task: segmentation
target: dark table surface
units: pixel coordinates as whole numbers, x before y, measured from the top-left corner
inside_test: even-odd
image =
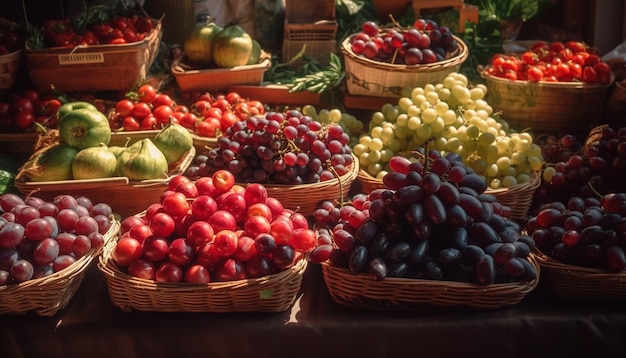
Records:
[[[41,317],[34,313],[0,315],[0,357],[290,357],[587,357],[626,357],[626,306],[622,303],[568,301],[557,297],[542,283],[515,306],[489,310],[371,311],[353,309],[336,304],[327,291],[319,265],[310,264],[304,275],[301,289],[292,308],[282,313],[204,313],[124,312],[109,301],[107,284],[103,274],[92,263],[79,289],[66,308],[49,317]]]

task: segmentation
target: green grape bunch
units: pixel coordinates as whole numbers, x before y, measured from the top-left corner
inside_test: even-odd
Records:
[[[525,131],[519,132],[509,126],[491,107],[486,100],[487,88],[482,83],[471,87],[466,76],[453,71],[445,77],[442,82],[404,90],[396,104],[386,103],[380,110],[373,113],[368,128],[368,133],[360,136],[358,143],[353,146],[353,151],[358,158],[361,166],[371,175],[380,179],[389,171],[389,159],[395,155],[410,154],[412,150],[426,144],[444,154],[452,152],[459,153],[465,163],[486,179],[491,189],[506,188],[532,180],[534,174],[540,171],[544,164],[540,146],[534,143],[532,133]]]

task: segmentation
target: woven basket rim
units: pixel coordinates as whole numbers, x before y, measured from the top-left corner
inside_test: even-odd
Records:
[[[457,51],[458,53],[447,59],[429,64],[405,65],[393,64],[372,60],[358,55],[353,52],[350,46],[350,40],[357,34],[353,34],[345,39],[342,43],[341,48],[342,53],[347,57],[356,62],[366,66],[392,72],[409,72],[413,73],[420,72],[430,72],[452,67],[459,65],[465,61],[469,54],[467,46],[462,39],[454,35],[451,36],[457,41],[459,47]]]
[[[14,185],[22,194],[29,195],[33,190],[52,191],[57,191],[63,189],[69,191],[81,186],[94,187],[105,189],[133,187],[134,188],[142,188],[162,185],[168,182],[175,176],[183,173],[193,160],[195,156],[196,150],[194,146],[185,154],[173,170],[168,173],[167,178],[155,179],[136,181],[130,180],[126,177],[117,177],[93,179],[71,180],[58,181],[36,182],[28,181],[21,175],[15,177]]]
[[[381,281],[373,281],[369,275],[364,273],[354,274],[350,272],[347,268],[341,267],[328,262],[320,263],[323,265],[346,274],[361,278],[370,282],[385,282],[394,284],[398,284],[398,287],[427,287],[440,288],[446,290],[455,289],[470,290],[482,293],[489,293],[489,291],[500,291],[504,288],[510,288],[514,291],[526,287],[532,290],[538,283],[541,269],[537,257],[531,252],[529,257],[537,272],[537,278],[531,281],[525,282],[501,283],[495,283],[488,285],[483,285],[465,282],[440,280],[417,279],[409,278],[387,277]]]
[[[607,84],[589,84],[582,82],[559,82],[541,81],[537,82],[518,80],[510,80],[485,73],[486,68],[484,69],[479,69],[480,74],[483,79],[499,84],[507,85],[530,86],[545,88],[564,89],[598,89],[607,88],[611,86],[615,80],[614,74],[611,74],[611,81]]]
[[[611,278],[620,278],[626,281],[626,272],[618,273],[611,272],[603,269],[566,264],[559,261],[549,256],[535,247],[533,253],[541,265],[547,269],[553,270],[557,270],[562,273],[573,276],[578,276],[582,278],[591,278],[595,279],[604,278],[610,279]]]
[[[215,68],[203,69],[185,70],[179,65],[184,56],[181,56],[174,60],[171,66],[171,72],[175,77],[194,76],[201,74],[222,73],[226,74],[234,72],[251,71],[263,70],[264,71],[271,67],[271,59],[265,58],[258,64],[247,65],[237,66],[230,68]]]

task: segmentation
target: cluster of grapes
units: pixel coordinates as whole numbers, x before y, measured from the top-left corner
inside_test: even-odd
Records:
[[[88,253],[104,245],[104,235],[113,225],[111,206],[105,203],[93,203],[86,197],[75,197],[68,194],[60,195],[49,201],[34,197],[23,198],[15,194],[5,193],[0,198],[0,286],[7,284],[15,284],[29,280],[48,276],[69,266]]]
[[[315,259],[328,257],[334,264],[347,267],[354,273],[369,273],[373,279],[381,280],[387,277],[399,277],[470,282],[487,285],[497,282],[528,281],[535,279],[537,274],[529,259],[529,254],[535,244],[530,236],[522,234],[520,225],[509,218],[510,208],[498,202],[496,197],[485,192],[487,185],[485,179],[464,164],[457,152],[442,156],[437,150],[429,150],[424,161],[394,155],[390,163],[393,170],[383,178],[386,188],[375,190],[352,201],[353,209],[321,207],[316,212],[314,218],[318,227],[327,228],[320,234],[331,235],[337,248],[331,251],[329,247],[317,248],[313,251],[326,252]]]
[[[453,36],[449,28],[445,26],[439,26],[435,21],[428,19],[417,19],[412,26],[407,28],[397,27],[381,29],[374,21],[367,21],[362,24],[361,31],[353,36],[350,43],[352,51],[356,54],[373,60],[395,64],[402,64],[413,65],[434,63],[448,58],[457,52],[459,46],[457,41]]]
[[[349,145],[350,137],[339,124],[323,124],[303,114],[300,110],[292,109],[285,112],[269,112],[262,116],[257,116],[238,121],[228,128],[218,140],[217,147],[212,149],[206,154],[197,155],[193,164],[186,170],[186,175],[192,179],[209,175],[220,169],[227,169],[235,175],[237,182],[273,183],[295,185],[325,181],[346,174],[353,163],[352,151]]]
[[[380,179],[389,171],[388,163],[391,157],[421,146],[428,142],[432,142],[435,149],[443,153],[459,153],[466,164],[487,179],[489,187],[493,189],[512,186],[530,181],[534,172],[541,170],[544,163],[540,147],[534,143],[532,134],[528,132],[514,132],[507,123],[494,114],[491,106],[484,100],[487,90],[485,86],[480,84],[470,88],[467,77],[459,73],[453,72],[446,76],[442,83],[430,84],[412,89],[399,99],[397,105],[386,104],[378,111],[372,114],[368,134],[360,136],[358,144],[353,146],[354,153],[358,156],[361,167],[366,169],[368,173]]]
[[[604,269],[619,273],[626,269],[626,255],[624,251],[626,247],[626,193],[610,193],[597,198],[592,197],[584,198],[577,196],[572,197],[565,203],[557,201],[542,205],[537,215],[530,218],[526,226],[528,232],[532,237],[540,250],[555,259],[566,264]]]
[[[565,203],[573,196],[580,196],[584,198],[595,197],[599,193],[622,192],[626,191],[626,184],[621,179],[626,173],[626,127],[616,129],[609,126],[604,126],[595,128],[585,142],[573,134],[564,134],[559,137],[552,136],[547,139],[545,144],[540,144],[544,156],[549,164],[543,169],[543,182],[536,192],[534,199],[536,203],[546,203],[554,201]]]

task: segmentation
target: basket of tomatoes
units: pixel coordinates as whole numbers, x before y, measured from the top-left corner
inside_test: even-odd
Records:
[[[67,92],[92,91],[123,91],[133,87],[136,82],[145,79],[157,55],[162,34],[161,21],[150,17],[145,14],[129,13],[121,13],[105,7],[93,6],[75,19],[46,20],[41,27],[38,35],[25,50],[26,65],[33,85],[39,89],[46,89],[53,85],[58,89]]]
[[[529,128],[539,131],[577,131],[586,132],[595,125],[592,121],[602,117],[610,86],[614,80],[610,66],[602,60],[595,50],[581,42],[571,41],[565,43],[557,41],[551,43],[536,41],[521,53],[498,54],[492,58],[489,65],[481,73],[486,82],[489,102],[513,128],[522,129]]]
[[[1,17],[0,19],[0,90],[11,88],[14,84],[22,67],[24,43],[25,39],[23,32],[18,25]]]

